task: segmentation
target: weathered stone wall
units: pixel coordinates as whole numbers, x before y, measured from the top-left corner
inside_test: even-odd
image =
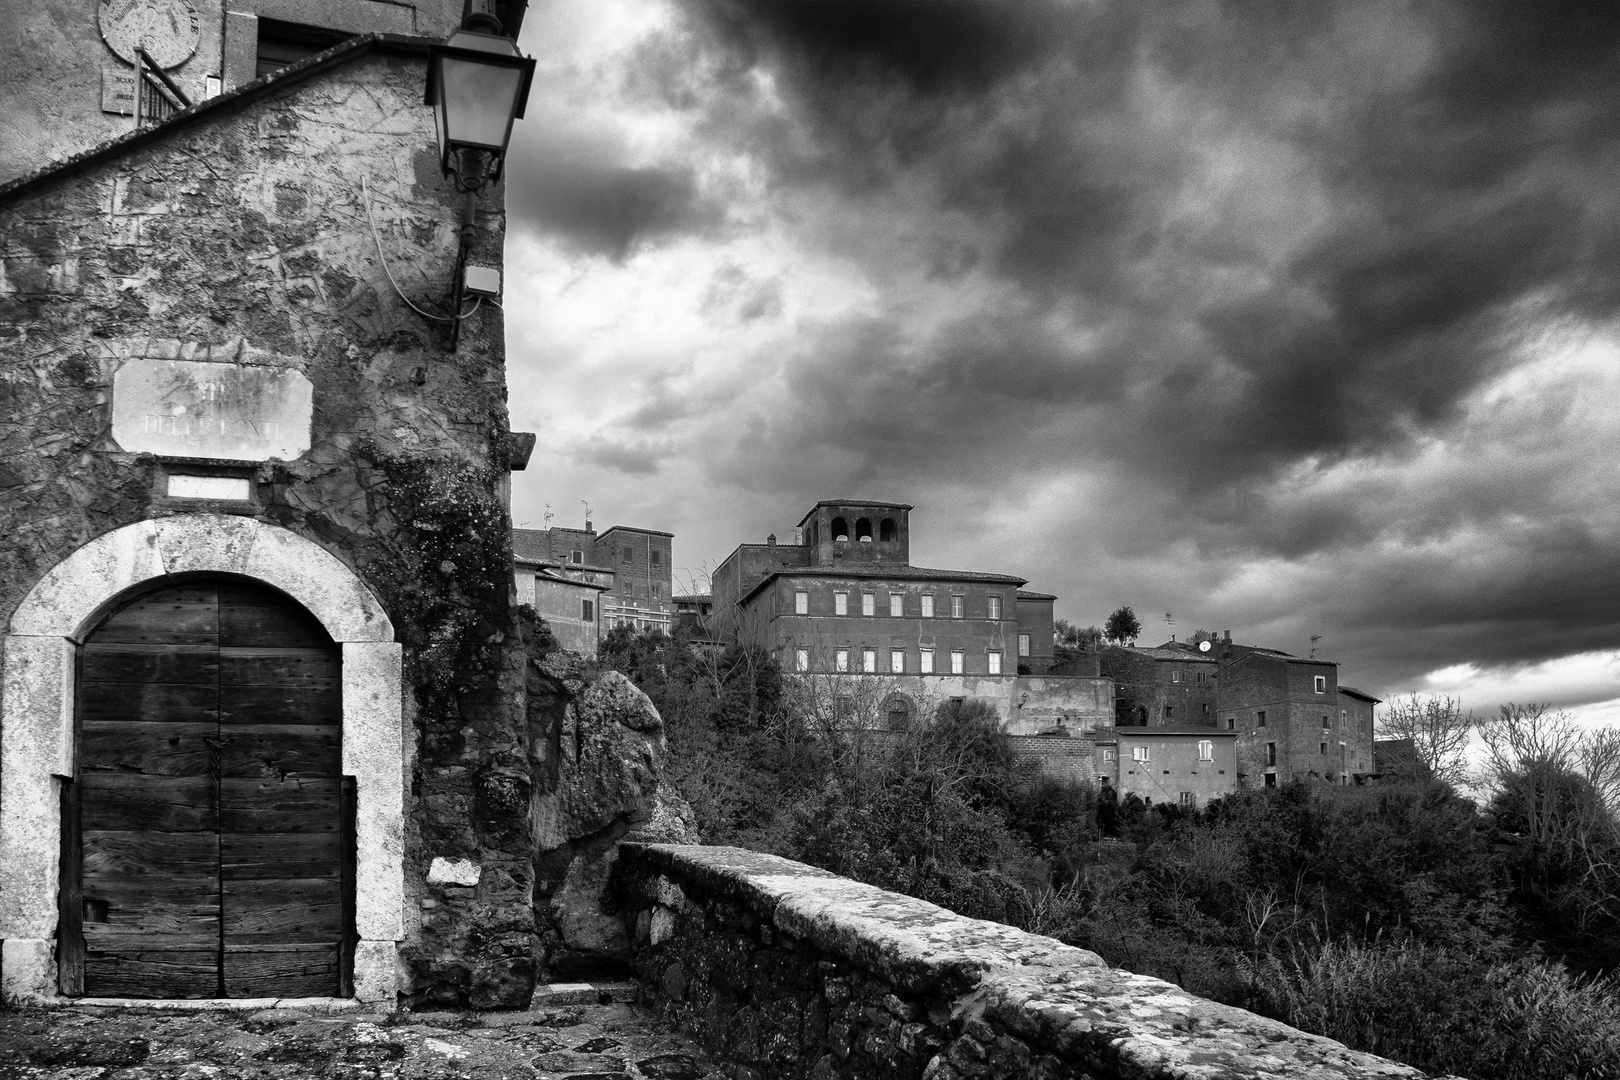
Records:
[[[407,782],[405,943],[408,1002],[522,1006],[533,982],[531,780],[522,710],[522,644],[511,606],[511,560],[503,492],[508,463],[502,320],[488,305],[464,323],[459,353],[446,353],[440,329],[407,309],[388,284],[361,198],[364,177],[394,274],[420,304],[443,307],[448,298],[462,203],[436,168],[432,112],[421,104],[426,65],[418,44],[362,41],[338,60],[226,99],[76,165],[0,193],[0,548],[0,620],[6,620],[41,575],[90,540],[135,521],[197,511],[247,515],[307,537],[348,565],[382,601],[404,650]],[[300,371],[314,385],[311,447],[299,459],[232,466],[250,482],[245,503],[172,499],[164,484],[171,461],[122,449],[111,437],[111,381],[120,364],[139,358],[202,360]],[[499,266],[505,221],[499,190],[482,197],[473,258]],[[476,881],[427,879],[435,858],[477,867]]]
[[[845,1077],[876,1080],[1019,1078],[1046,1080],[1249,1077],[1420,1079],[1422,1073],[1238,1009],[1201,1000],[1168,983],[1110,968],[1097,955],[1001,925],[963,918],[936,906],[864,885],[779,858],[736,849],[625,844],[621,849],[620,893],[633,934],[636,972],[661,1012],[731,1062],[738,1079]]]

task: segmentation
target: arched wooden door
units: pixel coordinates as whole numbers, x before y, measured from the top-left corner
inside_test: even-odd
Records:
[[[64,789],[63,870],[59,959],[61,991],[74,995],[157,998],[296,997],[347,994],[353,936],[352,786],[341,775],[341,651],[309,612],[277,591],[237,581],[201,580],[163,586],[123,602],[79,647],[76,773]]]

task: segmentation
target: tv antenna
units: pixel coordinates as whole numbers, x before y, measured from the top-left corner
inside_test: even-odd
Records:
[[[1310,647],[1309,658],[1314,659],[1316,656],[1318,643],[1323,636],[1319,634],[1312,634],[1310,637]]]
[[[585,517],[587,530],[590,530],[593,511],[587,500],[582,499],[580,500],[585,507]]]
[[[550,526],[550,522],[555,516],[550,507],[548,502],[544,507],[543,519],[545,528],[549,530]]]

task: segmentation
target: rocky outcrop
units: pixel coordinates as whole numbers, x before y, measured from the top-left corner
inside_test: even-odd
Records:
[[[881,1077],[887,1080],[1211,1080],[1223,1077],[1422,1080],[1421,1072],[1242,1010],[1201,999],[1172,984],[1109,967],[1097,954],[1003,925],[974,919],[778,857],[733,848],[626,844],[621,850],[620,901],[631,918],[635,973],[664,1016],[703,1041],[710,1052],[730,1059],[737,1076],[782,1078]]]
[[[535,907],[541,942],[542,978],[571,978],[626,970],[630,957],[630,939],[609,887],[621,840],[682,844],[696,842],[696,825],[690,808],[661,776],[665,747],[662,720],[648,697],[617,671],[596,672],[579,656],[555,649],[530,659],[528,674],[529,743],[535,778],[530,814],[535,843]]]

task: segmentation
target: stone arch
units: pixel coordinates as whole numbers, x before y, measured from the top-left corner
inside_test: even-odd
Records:
[[[227,574],[258,581],[286,593],[316,617],[342,650],[342,756],[344,773],[356,777],[359,809],[357,821],[355,997],[392,1006],[396,1001],[398,943],[403,937],[403,809],[402,652],[387,614],[365,583],[334,554],[294,532],[250,518],[230,515],[192,514],[139,522],[108,532],[78,549],[40,578],[14,611],[5,637],[0,712],[0,992],[10,1002],[57,998],[53,939],[57,923],[61,823],[58,805],[62,781],[73,774],[75,647],[117,598],[146,582],[191,573]]]
[[[870,543],[873,539],[873,532],[871,520],[865,517],[862,517],[857,520],[855,527],[855,538],[857,542],[863,542]]]
[[[850,539],[848,523],[844,517],[840,516],[832,519],[831,526],[831,536],[834,542],[844,541],[846,542]]]
[[[879,540],[882,542],[894,542],[897,538],[897,529],[895,521],[892,517],[887,517],[881,520],[879,528]]]

